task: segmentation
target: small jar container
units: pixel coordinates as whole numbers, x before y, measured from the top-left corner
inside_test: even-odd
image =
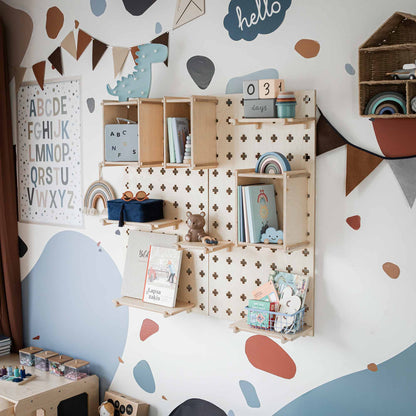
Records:
[[[65,367],[64,374],[66,378],[73,380],[79,380],[89,375],[89,363],[90,362],[79,359],[75,359],[65,363]]]
[[[296,100],[295,96],[293,92],[281,92],[278,96],[276,102],[277,110],[277,114],[278,118],[295,118],[296,112]]]
[[[42,351],[42,348],[34,347],[31,346],[26,348],[19,350],[19,354],[20,364],[25,366],[29,366],[33,367],[35,364],[35,354],[36,354]]]
[[[35,365],[36,369],[38,369],[42,371],[49,371],[49,359],[58,355],[57,353],[50,351],[42,351],[42,352],[35,354]]]
[[[49,359],[49,369],[50,373],[59,376],[64,376],[65,365],[63,364],[73,359],[71,357],[63,355],[58,355]]]

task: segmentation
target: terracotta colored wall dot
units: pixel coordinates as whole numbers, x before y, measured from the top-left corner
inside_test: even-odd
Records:
[[[400,273],[400,269],[396,264],[389,262],[385,262],[382,267],[384,271],[389,277],[393,279],[397,279],[399,277]]]
[[[266,336],[256,335],[247,339],[245,349],[246,354],[249,361],[255,368],[286,379],[290,379],[294,377],[296,373],[296,365],[290,356],[276,343]]]
[[[57,7],[52,7],[47,10],[46,29],[47,33],[50,38],[55,39],[58,35],[63,25],[64,21],[64,16],[60,9]]]
[[[367,365],[368,370],[369,370],[373,372],[376,372],[378,369],[377,365],[375,363],[371,363]]]
[[[320,45],[317,41],[309,39],[301,39],[296,43],[295,48],[295,49],[302,57],[307,58],[312,58],[317,56],[320,50]]]
[[[352,216],[347,218],[346,221],[347,223],[352,229],[357,230],[360,228],[361,224],[361,217],[357,215],[356,216]]]

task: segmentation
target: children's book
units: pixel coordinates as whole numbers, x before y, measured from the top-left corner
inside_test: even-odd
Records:
[[[185,146],[186,138],[189,134],[189,120],[186,118],[173,117],[172,120],[172,129],[175,151],[175,155],[176,163],[183,163],[184,152]]]
[[[309,276],[295,274],[283,272],[279,271],[273,279],[280,298],[281,297],[286,287],[291,287],[293,291],[293,295],[300,297],[301,301],[301,308],[303,308],[305,303],[306,296],[309,282]]]
[[[238,241],[243,242],[245,242],[244,223],[243,205],[242,194],[242,187],[240,184],[238,187]]]
[[[167,121],[168,125],[168,137],[169,155],[170,163],[176,163],[175,153],[175,149],[173,136],[172,125],[172,118],[168,118]]]
[[[179,279],[182,256],[182,251],[179,251],[175,248],[170,248],[155,246],[151,246],[149,252],[146,275],[146,279],[143,294],[143,301],[168,307],[174,307],[176,303],[176,299]]]
[[[154,245],[160,247],[175,248],[175,245],[178,241],[178,235],[160,234],[147,232],[143,232],[136,230],[130,230],[124,271],[121,292],[121,296],[125,296],[142,299],[145,281],[148,257],[150,246]]]
[[[247,211],[247,218],[250,240],[246,239],[251,243],[260,243],[262,234],[268,227],[274,227],[277,231],[278,227],[278,222],[276,206],[274,185],[270,184],[248,185],[244,189]]]
[[[256,289],[252,292],[253,298],[253,299],[258,300],[264,300],[279,304],[279,298],[273,281],[268,281],[268,282],[262,285]]]
[[[251,326],[264,329],[272,329],[274,324],[275,314],[268,312],[275,312],[277,309],[277,304],[269,301],[257,300],[249,299],[249,307],[247,317],[247,323]]]
[[[244,242],[250,242],[250,238],[248,222],[246,194],[245,191],[246,186],[242,186],[242,195],[243,215],[243,222],[244,220],[243,226]]]

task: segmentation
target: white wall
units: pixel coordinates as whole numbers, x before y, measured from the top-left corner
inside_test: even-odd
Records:
[[[284,380],[257,370],[250,365],[244,353],[244,344],[247,334],[232,335],[227,322],[192,314],[182,314],[170,320],[131,309],[129,331],[123,358],[126,364],[120,365],[113,382],[112,388],[152,403],[152,415],[166,415],[179,403],[191,397],[204,398],[237,415],[271,414],[303,393],[330,380],[363,369],[371,362],[379,363],[397,354],[416,340],[416,327],[404,319],[397,319],[397,313],[413,317],[413,294],[416,289],[410,252],[415,246],[413,232],[416,225],[415,210],[410,209],[390,169],[385,162],[346,198],[345,193],[345,149],[341,148],[318,158],[317,166],[316,313],[315,337],[298,340],[283,347],[297,364],[297,374],[293,380]],[[232,42],[222,24],[229,1],[207,0],[207,11],[204,16],[170,33],[169,67],[154,64],[151,96],[197,94],[201,93],[186,71],[186,62],[192,55],[205,55],[215,63],[216,71],[212,82],[204,94],[222,94],[230,78],[273,66],[286,81],[286,89],[316,89],[320,108],[341,133],[352,142],[371,150],[379,151],[370,121],[358,117],[358,77],[347,75],[343,65],[350,62],[358,73],[358,47],[396,10],[413,13],[415,3],[410,0],[387,1],[295,0],[291,6],[281,27],[271,35],[261,35],[253,42]],[[115,46],[131,46],[149,41],[155,37],[155,22],[161,22],[164,31],[171,29],[175,4],[174,0],[160,0],[141,17],[134,17],[126,12],[120,1],[107,1],[107,11],[99,18],[93,15],[87,1],[75,0],[67,2],[8,0],[8,4],[29,12],[34,22],[34,33],[22,65],[29,67],[46,57],[72,28],[75,19],[79,20],[81,28],[98,39]],[[82,84],[83,177],[84,187],[97,178],[97,168],[102,152],[102,117],[100,101],[108,97],[105,87],[106,83],[114,84],[111,52],[107,52],[95,71],[91,72],[91,45],[77,62],[64,51],[65,76],[81,76]],[[49,239],[62,229],[58,227],[20,224],[19,233],[30,249],[21,263],[23,279],[33,267]],[[86,217],[84,233],[102,244],[123,272],[124,246],[93,217]],[[156,382],[156,394],[144,393],[134,382],[132,368],[143,357],[151,363]],[[46,10],[56,4],[65,14],[64,26],[56,40],[48,39],[45,30]],[[301,38],[316,39],[322,47],[318,57],[306,61],[294,51],[294,45]],[[248,380],[255,385],[262,405],[261,409],[248,409],[238,385],[240,379]],[[153,342],[137,343],[137,336],[144,316],[156,320],[161,327]],[[400,265],[401,275],[394,282],[380,268],[386,260]],[[347,217],[359,214],[363,220],[361,230],[354,231],[344,223]],[[120,183],[122,170],[116,168],[104,174],[111,183]],[[95,97],[96,109],[92,115],[87,111],[87,97]],[[47,64],[46,79],[57,77]],[[133,65],[130,57],[124,71],[131,72]],[[32,80],[30,69],[24,80]]]

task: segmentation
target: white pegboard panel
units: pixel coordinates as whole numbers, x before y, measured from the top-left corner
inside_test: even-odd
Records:
[[[135,192],[140,189],[151,193],[151,198],[160,198],[166,201],[165,216],[184,219],[187,211],[197,213],[203,210],[207,213],[207,224],[210,234],[222,240],[236,241],[236,184],[234,173],[235,169],[254,168],[258,156],[269,151],[279,151],[288,158],[293,169],[306,169],[309,173],[308,226],[310,247],[288,254],[275,249],[248,247],[234,247],[231,252],[219,251],[208,255],[197,251],[184,251],[178,295],[178,299],[195,303],[198,312],[235,321],[245,316],[244,309],[255,287],[267,281],[270,272],[275,269],[309,275],[311,279],[307,302],[308,310],[305,316],[306,323],[313,325],[315,181],[315,122],[310,122],[307,126],[301,125],[283,126],[264,124],[259,130],[253,125],[233,125],[229,123],[230,118],[243,118],[243,105],[242,94],[218,96],[217,115],[217,139],[218,169],[193,171],[185,168],[172,169],[158,168],[127,168],[123,179],[125,188]],[[315,90],[295,91],[297,102],[296,118],[315,117]],[[177,232],[182,238],[188,230],[184,222],[177,231],[165,231],[169,233]]]

